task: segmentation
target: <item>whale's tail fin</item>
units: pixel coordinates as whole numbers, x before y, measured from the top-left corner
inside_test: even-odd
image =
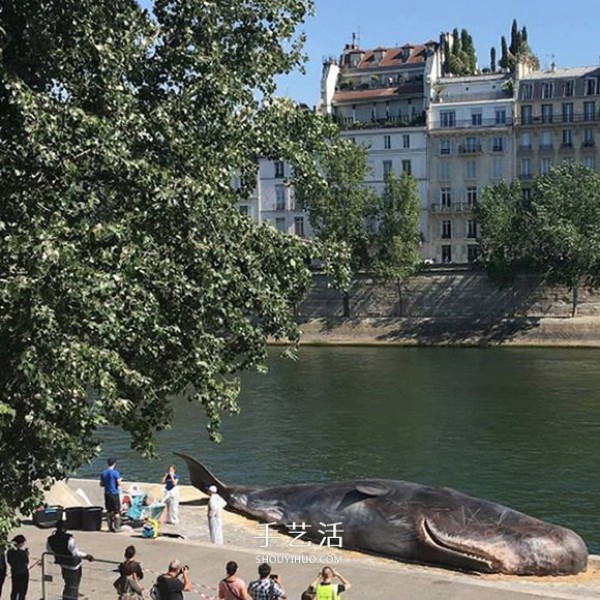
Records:
[[[192,485],[207,494],[209,487],[214,485],[217,488],[218,494],[226,500],[229,500],[230,494],[231,493],[227,485],[226,485],[217,478],[203,465],[194,459],[184,454],[175,452],[176,455],[184,460],[188,468]]]

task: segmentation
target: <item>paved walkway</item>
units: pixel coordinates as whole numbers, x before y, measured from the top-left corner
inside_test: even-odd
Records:
[[[388,599],[501,600],[532,599],[536,597],[571,599],[600,598],[600,558],[593,557],[587,573],[572,577],[548,578],[471,575],[435,568],[410,565],[361,553],[316,547],[290,547],[291,538],[274,532],[267,548],[260,548],[264,543],[264,526],[231,513],[225,514],[225,546],[213,546],[208,540],[205,497],[194,488],[182,486],[181,523],[177,526],[164,525],[162,532],[182,534],[186,539],[160,537],[155,540],[144,539],[138,532],[73,532],[80,549],[108,562],[85,563],[81,591],[92,600],[117,597],[112,587],[115,563],[121,560],[125,547],[133,542],[146,572],[146,581],[150,582],[165,569],[170,559],[177,558],[189,565],[194,588],[185,598],[214,598],[219,580],[223,577],[225,562],[235,559],[240,566],[239,575],[247,581],[255,578],[257,566],[267,556],[273,567],[273,572],[280,574],[290,599],[296,600],[323,564],[331,564],[351,581],[352,588],[343,598],[347,600],[383,598]],[[27,538],[32,558],[41,556],[49,531],[25,524],[20,530]],[[60,598],[60,574],[51,559],[47,559],[46,600]],[[72,481],[68,484],[72,489],[81,488],[95,505],[102,498],[96,481]],[[42,598],[41,567],[36,565],[31,571],[30,599]],[[158,492],[160,488],[141,484],[143,490]]]

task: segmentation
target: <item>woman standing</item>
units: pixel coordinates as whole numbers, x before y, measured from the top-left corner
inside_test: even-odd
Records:
[[[174,465],[170,465],[162,480],[162,484],[165,486],[163,500],[167,507],[167,523],[176,524],[179,522],[178,514],[179,500],[179,490],[178,486],[179,482],[179,476],[178,476]]]
[[[12,581],[11,600],[24,600],[27,594],[29,579],[29,550],[25,548],[26,539],[24,535],[18,534],[13,540],[14,547],[7,551],[6,559],[11,568],[11,577]]]

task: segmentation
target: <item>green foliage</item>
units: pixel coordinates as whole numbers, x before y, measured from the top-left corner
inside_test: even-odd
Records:
[[[418,183],[414,177],[404,172],[399,180],[392,172],[386,178],[384,191],[381,198],[378,217],[380,222],[380,226],[377,238],[378,251],[373,264],[373,271],[376,278],[385,282],[390,281],[403,282],[418,271],[420,263],[419,247],[420,243],[420,202],[418,190]]]
[[[485,189],[482,200],[475,209],[475,215],[480,224],[482,255],[484,261],[491,272],[502,277],[509,277],[522,270],[537,271],[549,282],[565,285],[573,291],[573,315],[576,311],[578,289],[583,285],[593,288],[600,286],[600,176],[579,164],[565,164],[552,168],[547,174],[536,179],[530,201],[526,203],[520,199],[520,185],[516,182],[508,186],[504,182]]]
[[[312,280],[304,261],[318,251],[306,241],[253,224],[237,211],[237,196],[230,186],[233,173],[255,174],[257,156],[292,157],[310,188],[310,153],[319,148],[329,124],[292,105],[272,101],[276,76],[300,65],[302,37],[294,33],[311,6],[303,0],[261,0],[206,2],[191,0],[156,0],[154,17],[149,15],[133,0],[115,0],[109,3],[86,0],[6,0],[0,13],[0,29],[5,41],[0,57],[0,177],[3,183],[0,216],[0,455],[6,482],[0,501],[0,541],[5,540],[16,510],[27,513],[39,500],[39,487],[72,471],[98,453],[97,429],[108,422],[131,432],[133,447],[145,455],[153,453],[153,433],[168,426],[171,419],[169,396],[192,384],[191,400],[204,406],[210,438],[216,441],[222,413],[238,413],[239,372],[265,366],[267,337],[298,340],[292,309],[308,292]],[[327,240],[320,250],[339,259],[345,250]]]
[[[537,266],[550,282],[562,284],[573,290],[573,315],[576,311],[577,295],[578,288],[583,285],[593,288],[600,286],[600,176],[593,171],[579,164],[566,164],[552,168],[545,176],[537,178],[532,193],[530,228],[532,239],[535,244],[535,258]]]
[[[451,52],[447,47],[447,42],[445,46],[443,71],[445,74],[464,75],[472,74],[476,72],[477,64],[476,52],[472,38],[466,29],[462,29],[460,33],[455,27],[452,36],[452,45]]]
[[[506,40],[502,35],[501,42],[502,51],[501,58],[499,63],[502,68],[514,69],[516,65],[519,61],[524,61],[529,62],[534,69],[538,69],[540,64],[537,56],[535,56],[528,43],[528,36],[526,26],[519,30],[517,20],[513,19],[511,27],[510,46],[507,47]]]

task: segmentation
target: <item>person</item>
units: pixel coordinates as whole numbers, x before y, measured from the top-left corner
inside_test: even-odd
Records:
[[[192,583],[189,574],[189,568],[186,566],[182,566],[179,560],[172,560],[169,565],[167,573],[160,575],[157,579],[157,585],[160,595],[160,600],[183,600],[183,592],[187,592],[192,590]]]
[[[261,563],[258,568],[258,572],[260,579],[252,581],[248,586],[248,592],[252,600],[277,600],[281,599],[285,600],[287,596],[282,586],[279,575],[271,575],[271,566],[267,563]]]
[[[7,566],[5,552],[2,550],[0,550],[0,598],[2,594],[2,590],[7,571]]]
[[[226,576],[219,584],[219,600],[251,600],[244,581],[236,575],[238,564],[234,561],[229,561],[226,566]]]
[[[122,484],[122,480],[121,475],[116,468],[116,459],[110,457],[107,461],[107,468],[101,472],[100,479],[100,486],[104,488],[105,505],[107,512],[108,527],[110,531],[118,531],[120,527],[120,512],[121,508],[120,497],[120,488]]]
[[[79,550],[72,535],[67,532],[65,521],[60,520],[57,524],[55,532],[47,538],[47,551],[55,555],[55,562],[61,566],[61,572],[64,583],[62,595],[62,600],[77,600],[79,593],[79,589],[82,577],[82,559],[84,558],[90,561],[94,560],[93,556]]]
[[[211,542],[218,544],[223,544],[222,510],[227,504],[225,500],[219,495],[216,486],[212,485],[208,489],[210,496],[208,504],[208,516],[209,530]]]
[[[324,567],[310,585],[310,589],[314,590],[316,594],[315,600],[337,600],[342,593],[349,590],[351,586],[350,582],[344,577],[330,567]],[[341,583],[333,583],[333,579],[334,577],[339,579]]]
[[[162,480],[162,484],[165,486],[164,490],[163,501],[166,505],[167,509],[167,523],[176,524],[179,522],[178,514],[179,500],[179,477],[176,472],[176,469],[174,465],[170,465]]]
[[[12,541],[14,546],[7,551],[6,555],[6,559],[11,568],[11,574],[12,586],[10,600],[23,600],[26,598],[29,581],[29,550],[25,548],[26,540],[25,535],[19,534]]]
[[[144,588],[141,582],[144,576],[141,564],[135,559],[136,549],[132,544],[126,547],[124,554],[125,561],[119,564],[119,570],[120,576],[116,583],[116,585],[120,600],[131,600],[143,597]]]

